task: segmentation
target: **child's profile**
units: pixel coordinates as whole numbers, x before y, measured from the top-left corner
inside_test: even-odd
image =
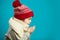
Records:
[[[14,12],[14,16],[10,18],[9,23],[9,27],[10,25],[8,32],[6,33],[5,40],[29,40],[31,33],[35,30],[35,26],[31,27],[29,27],[30,22],[31,24],[31,19],[32,19],[34,15],[33,11],[23,4],[20,3],[19,0],[15,0],[13,3]]]

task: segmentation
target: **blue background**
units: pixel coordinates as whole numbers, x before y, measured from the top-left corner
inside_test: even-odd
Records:
[[[33,17],[31,25],[36,25],[36,29],[35,30],[32,34],[30,38],[32,40],[60,40],[60,0],[21,0],[21,3],[26,5],[35,12],[34,13],[35,16]],[[8,22],[10,18],[14,15],[12,4],[12,2],[15,0],[0,0],[0,40],[4,40],[5,33],[7,32],[9,26]]]

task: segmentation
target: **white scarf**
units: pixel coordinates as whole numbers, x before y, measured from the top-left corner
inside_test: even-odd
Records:
[[[9,25],[10,24],[12,29],[15,30],[16,34],[17,32],[19,36],[22,37],[23,37],[24,33],[24,29],[29,27],[29,25],[28,25],[22,21],[12,17],[9,21]]]

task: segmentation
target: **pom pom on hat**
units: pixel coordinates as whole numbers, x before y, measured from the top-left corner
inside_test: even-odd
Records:
[[[19,0],[15,0],[13,3],[13,7],[15,8],[16,7],[21,6],[21,2],[20,4]]]

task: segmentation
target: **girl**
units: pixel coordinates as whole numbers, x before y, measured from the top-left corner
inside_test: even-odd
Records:
[[[5,37],[5,40],[29,40],[30,34],[34,31],[35,27],[36,26],[30,27],[29,26],[29,25],[31,22],[32,17],[34,16],[33,11],[31,10],[27,7],[19,2],[19,0],[15,0],[13,3],[14,11],[14,17],[11,17],[9,21],[9,25],[10,25],[9,29]]]

